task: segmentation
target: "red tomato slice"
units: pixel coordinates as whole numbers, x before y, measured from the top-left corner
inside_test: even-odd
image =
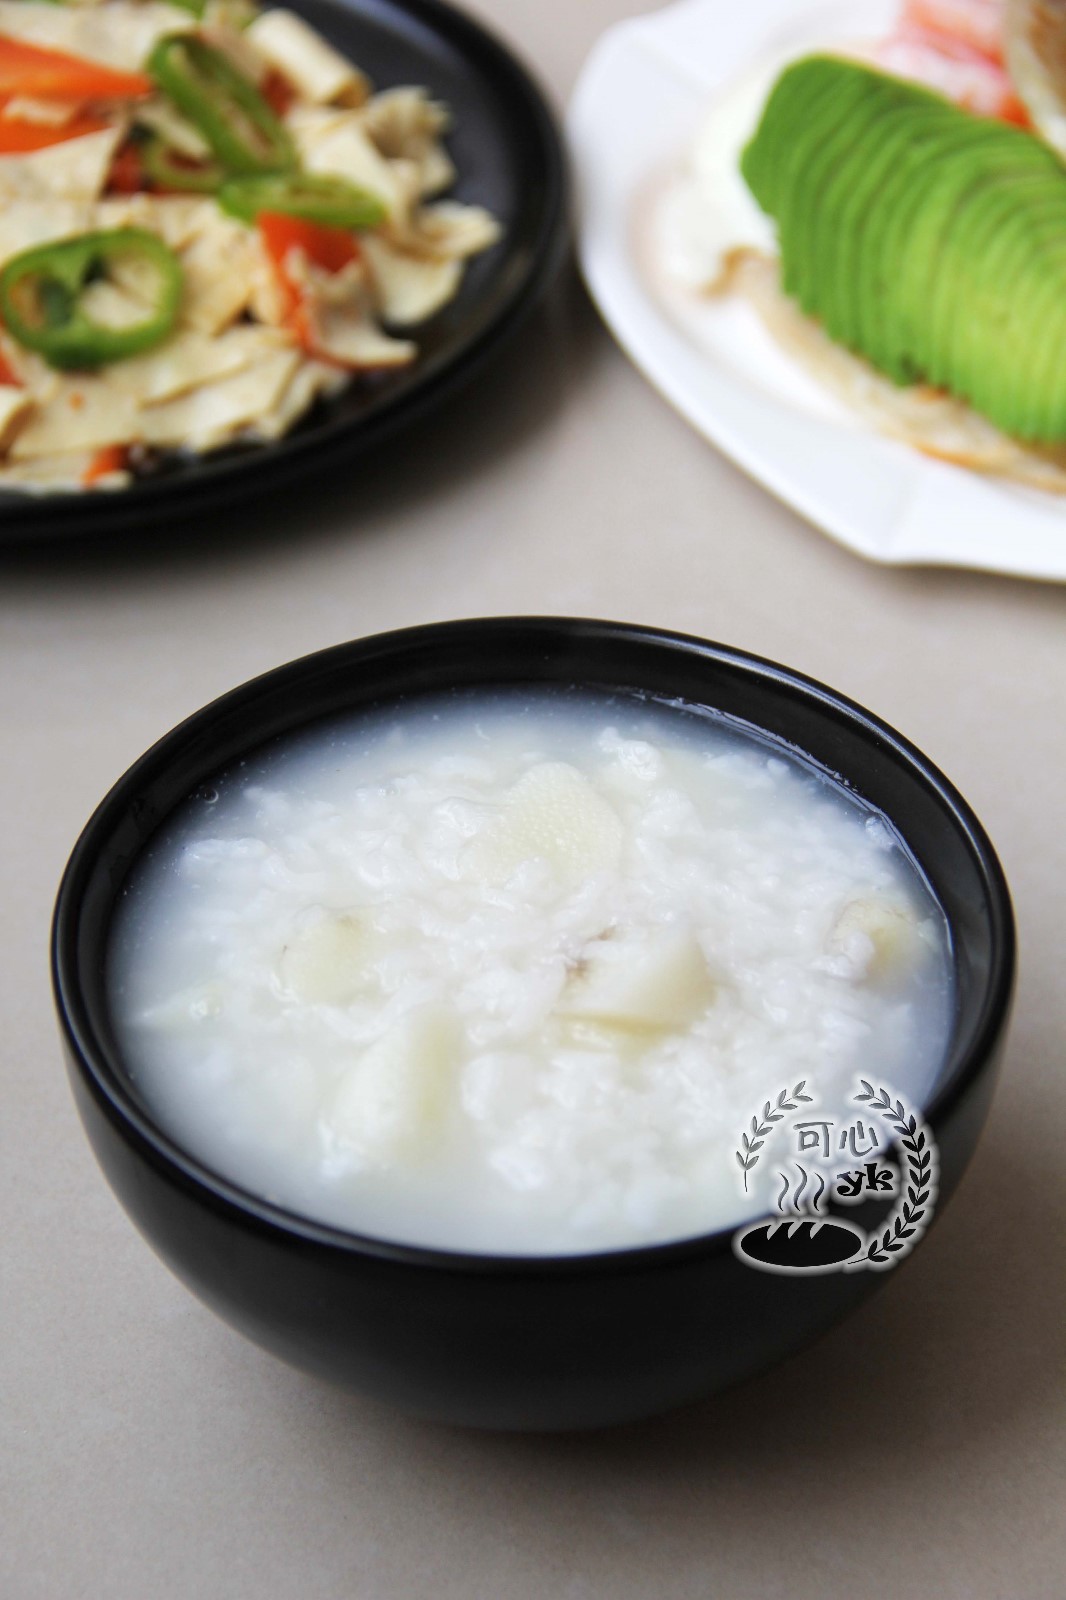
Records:
[[[360,255],[358,243],[349,231],[310,222],[281,213],[263,212],[256,218],[258,227],[284,297],[286,318],[296,330],[305,348],[310,348],[309,320],[299,284],[293,279],[287,265],[290,252],[300,249],[310,262],[328,272],[337,272]]]

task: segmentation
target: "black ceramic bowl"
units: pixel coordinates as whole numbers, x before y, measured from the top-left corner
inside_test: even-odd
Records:
[[[96,1156],[123,1205],[156,1251],[191,1289],[239,1330],[296,1366],[430,1417],[489,1427],[547,1429],[594,1426],[642,1417],[707,1394],[794,1351],[852,1308],[891,1272],[773,1275],[739,1262],[727,1231],[667,1244],[578,1257],[506,1258],[411,1247],[358,1236],[302,1219],[253,1196],[199,1164],[159,1129],[126,1073],[109,1020],[103,960],[113,908],[129,869],[168,813],[214,774],[263,743],[320,717],[445,687],[573,684],[671,697],[720,710],[800,748],[886,814],[907,841],[945,911],[952,935],[956,1004],[949,1050],[926,1115],[940,1152],[940,1205],[956,1186],[985,1121],[1010,1003],[1015,958],[1008,889],[989,841],[963,800],[929,762],[883,723],[828,689],[777,665],[703,641],[627,625],[564,619],[517,618],[448,623],[360,640],[293,662],[226,695],[169,733],[120,780],[91,819],[74,850],[57,899],[53,952],[55,993],[75,1098]]]

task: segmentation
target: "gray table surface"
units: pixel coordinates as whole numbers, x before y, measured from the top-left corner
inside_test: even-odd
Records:
[[[1066,660],[1062,589],[965,572],[881,570],[845,552],[771,499],[696,436],[625,363],[571,277],[497,371],[354,479],[240,514],[176,541],[128,540],[115,547],[5,559],[0,584],[3,997],[0,1282],[0,1593],[8,1600],[244,1599],[599,1600],[937,1594],[947,1600],[1058,1600],[1066,1590],[1063,1291],[1066,983],[1062,979],[1064,753],[1060,712]],[[676,1416],[602,1436],[536,1438],[479,1436],[416,1423],[303,1378],[241,1340],[197,1304],[152,1256],[111,1198],[81,1134],[60,1066],[44,959],[51,899],[69,847],[96,800],[132,759],[179,718],[233,684],[293,656],[364,632],[438,618],[518,610],[635,618],[728,641],[792,664],[867,704],[913,738],[963,788],[998,844],[1016,898],[1023,958],[1011,1047],[988,1129],[961,1192],[915,1261],[848,1323],[772,1374]],[[598,32],[639,5],[623,0],[479,0],[476,8],[534,64],[560,108]]]

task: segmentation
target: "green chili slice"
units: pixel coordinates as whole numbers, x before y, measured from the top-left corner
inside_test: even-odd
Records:
[[[256,87],[222,53],[194,35],[178,33],[160,39],[149,55],[145,68],[151,78],[197,128],[222,166],[232,173],[251,174],[290,170],[297,165],[297,154],[291,138]]]
[[[192,161],[178,154],[159,137],[151,136],[144,142],[141,157],[145,173],[156,184],[166,189],[196,193],[215,193],[225,180],[226,174],[220,163],[212,161]]]
[[[89,233],[32,248],[10,259],[0,272],[0,317],[10,336],[57,368],[91,368],[140,353],[165,340],[176,322],[182,290],[182,270],[176,255],[155,235],[143,229],[129,228]],[[111,300],[99,290],[105,284],[117,291]],[[116,320],[116,304],[122,313]]]
[[[364,229],[377,226],[385,220],[388,210],[377,196],[337,176],[294,173],[235,178],[224,183],[217,196],[222,210],[250,224],[263,212],[280,213],[320,225],[350,229]]]

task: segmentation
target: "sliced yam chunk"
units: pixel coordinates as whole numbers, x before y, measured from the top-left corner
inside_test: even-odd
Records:
[[[90,201],[65,198],[42,199],[26,198],[12,200],[0,206],[0,265],[26,249],[90,230],[94,226]]]
[[[431,99],[426,90],[420,87],[401,86],[376,94],[363,109],[363,125],[379,151],[388,159],[407,159],[418,167],[418,193],[424,197],[434,195],[448,188],[455,180],[456,170],[440,139],[450,124],[450,116],[444,105]]]
[[[324,304],[350,307],[367,305],[368,281],[366,266],[352,245],[353,253],[340,267],[325,266],[309,256],[302,242],[284,248],[283,260],[285,275],[293,289],[301,298]],[[346,249],[351,245],[350,236],[337,229]]]
[[[341,102],[354,108],[364,103],[370,92],[370,82],[363,73],[329,44],[305,20],[288,10],[279,8],[262,13],[248,27],[244,36],[267,66],[280,72],[294,87],[305,101],[317,106]]]
[[[6,334],[0,338],[0,358],[9,377],[13,376],[16,382],[29,393],[37,405],[42,406],[51,401],[57,393],[62,376],[38,355],[19,345]]]
[[[245,30],[257,13],[255,0],[206,0],[203,9],[202,18],[205,25],[213,30],[225,28],[235,31]],[[87,0],[87,3],[101,3],[101,0]]]
[[[371,267],[374,308],[384,321],[396,327],[410,327],[426,320],[454,297],[463,275],[460,261],[427,259],[400,251],[383,238],[367,235],[362,242],[362,249]]]
[[[193,160],[204,159],[210,155],[210,147],[197,128],[174,107],[173,103],[162,95],[137,106],[135,122],[160,136],[166,145],[176,152]]]
[[[407,341],[394,339],[381,331],[374,321],[366,265],[359,256],[336,271],[327,271],[308,259],[301,247],[285,253],[285,278],[298,296],[297,319],[303,346],[313,356],[351,370],[381,370],[409,364],[417,355],[417,346]]]
[[[196,235],[181,253],[184,287],[180,321],[182,325],[209,334],[216,334],[233,322],[246,308],[261,265],[261,256],[253,231],[219,217],[219,223]]]
[[[156,41],[167,34],[194,30],[198,21],[191,11],[153,0],[133,5],[75,6],[28,2],[24,0],[0,0],[0,35],[96,62],[120,71],[139,72]]]
[[[0,202],[65,198],[93,201],[99,197],[106,183],[115,151],[124,131],[121,126],[116,125],[25,154],[0,156]]]
[[[378,197],[392,217],[405,216],[417,191],[418,172],[404,172],[400,163],[390,163],[379,151],[365,130],[359,112],[339,112],[317,107],[296,107],[285,120],[305,167],[312,173],[338,175]]]
[[[663,929],[643,938],[601,939],[587,946],[577,969],[568,982],[557,1007],[560,1015],[588,1020],[615,1028],[657,1031],[683,1030],[713,1003],[716,985],[698,940],[692,932]]]
[[[426,139],[437,139],[450,128],[451,120],[447,107],[441,102],[433,100],[426,89],[420,86],[400,85],[377,93],[368,101],[363,111],[363,124],[383,155],[389,158],[416,157]]]
[[[101,378],[116,389],[127,392],[147,406],[175,398],[203,385],[245,370],[276,350],[291,348],[292,337],[279,330],[240,324],[212,337],[192,330],[179,331],[157,348],[113,364],[102,371]]]
[[[208,21],[205,17],[197,31],[206,43],[223,55],[242,76],[257,86],[261,86],[269,71],[261,55],[246,37],[246,28],[242,26],[237,27],[220,20],[216,23]]]
[[[362,116],[353,114],[352,108],[337,106],[312,106],[297,100],[284,113],[282,119],[303,153],[303,148],[341,127],[351,124],[362,125]]]
[[[92,212],[92,226],[101,229],[135,226],[144,227],[159,235],[170,248],[181,251],[203,234],[215,231],[218,227],[229,228],[233,226],[220,214],[216,201],[194,197],[135,194],[121,197],[106,197],[98,201]]]
[[[253,266],[249,277],[247,311],[256,322],[274,328],[281,328],[289,322],[290,301],[276,271],[268,261],[262,259]]]
[[[347,375],[336,367],[312,360],[304,360],[296,370],[274,408],[251,427],[248,437],[268,441],[284,436],[309,409],[318,398],[336,394],[347,385]]]
[[[0,487],[12,488],[32,493],[46,493],[84,490],[86,476],[95,461],[96,452],[64,452],[0,466]],[[98,480],[94,487],[110,490],[125,487],[131,480],[129,472],[120,471]]]
[[[7,451],[19,429],[28,419],[34,408],[34,401],[25,388],[9,384],[0,384],[0,451]]]
[[[306,1004],[346,1005],[368,989],[374,980],[368,966],[376,946],[375,931],[365,920],[350,912],[338,915],[328,915],[299,930],[282,950],[278,963],[278,976],[283,988],[297,1000]]]
[[[882,896],[854,899],[844,907],[831,930],[827,943],[829,953],[840,961],[847,976],[860,980],[878,981],[895,977],[912,965],[925,947],[921,926],[908,906]]]
[[[277,350],[242,370],[160,404],[140,408],[137,430],[129,436],[153,445],[180,447],[205,451],[225,443],[274,409],[300,362],[300,353],[292,349]]]
[[[567,763],[545,762],[530,768],[507,792],[500,812],[468,846],[464,858],[478,877],[491,882],[504,882],[530,860],[544,860],[560,880],[569,885],[601,871],[610,870],[620,858],[624,831],[618,815],[577,769]]]
[[[354,371],[378,371],[406,366],[415,360],[418,352],[417,345],[410,341],[393,339],[378,328],[360,304],[333,304],[322,302],[309,309],[309,345],[315,355]]]
[[[479,253],[497,242],[501,235],[500,223],[482,207],[447,200],[420,207],[411,217],[407,227],[398,241],[411,250],[446,259],[465,258]]]
[[[154,263],[136,253],[132,252],[116,259],[108,268],[108,284],[136,304],[142,317],[146,311],[154,312],[157,302],[159,290],[159,275]],[[87,297],[96,286],[91,284],[86,292]]]
[[[143,439],[140,409],[135,399],[115,390],[95,376],[59,377],[48,404],[40,406],[15,437],[9,454],[14,461],[85,451],[94,454],[111,445],[124,445]]]
[[[85,315],[102,327],[113,330],[121,330],[144,323],[148,301],[129,287],[108,279],[102,279],[88,284],[81,295],[80,305]]]
[[[434,141],[416,159],[418,174],[418,191],[421,198],[430,198],[439,194],[451,187],[458,175],[456,167],[442,144]]]
[[[400,1021],[364,1053],[342,1078],[324,1125],[328,1138],[367,1165],[387,1165],[399,1159],[416,1159],[430,1150],[446,1114],[458,1065],[460,1034],[455,1017],[443,1006],[427,1006]]]

